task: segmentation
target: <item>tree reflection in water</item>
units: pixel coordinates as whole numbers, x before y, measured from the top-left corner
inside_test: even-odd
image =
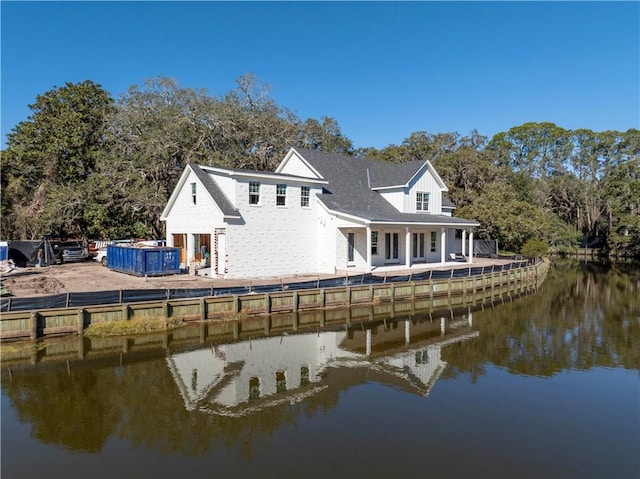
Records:
[[[640,277],[637,270],[571,262],[555,264],[538,293],[501,304],[487,305],[470,316],[449,318],[442,324],[439,317],[396,318],[370,324],[354,324],[347,329],[293,335],[283,341],[278,337],[231,344],[199,345],[200,349],[179,351],[165,359],[163,352],[130,358],[121,365],[119,360],[77,361],[71,364],[40,364],[16,368],[10,378],[4,367],[2,390],[8,396],[19,420],[31,426],[32,436],[40,442],[56,444],[74,452],[99,452],[111,436],[128,440],[134,448],[142,447],[165,454],[201,455],[218,446],[238,451],[246,459],[252,458],[278,429],[335,408],[343,391],[375,380],[411,394],[428,395],[436,380],[467,374],[477,380],[490,363],[521,375],[550,376],[562,371],[598,367],[619,367],[640,370]]]

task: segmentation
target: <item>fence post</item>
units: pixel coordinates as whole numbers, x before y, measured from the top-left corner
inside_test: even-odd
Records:
[[[207,312],[206,303],[204,298],[200,298],[199,311],[200,309],[200,320],[205,321],[207,317]]]
[[[265,313],[268,314],[271,312],[271,304],[270,295],[267,291],[267,293],[265,293],[264,299]]]
[[[33,312],[31,313],[30,324],[30,337],[33,341],[33,339],[37,339],[38,335],[38,319],[39,313],[37,312]]]
[[[129,305],[127,304],[123,304],[122,307],[122,320],[126,320],[125,321],[129,320]]]
[[[84,329],[85,314],[85,310],[83,309],[79,309],[78,311],[77,326],[77,331],[79,335],[83,335]]]
[[[292,303],[292,308],[294,312],[297,312],[299,308],[299,295],[297,291],[296,290],[293,294],[292,299],[293,305]]]

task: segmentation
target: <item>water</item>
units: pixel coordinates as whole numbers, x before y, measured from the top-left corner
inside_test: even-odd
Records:
[[[510,298],[457,313],[433,313],[288,334],[284,333],[237,342],[171,345],[170,351],[134,349],[79,360],[2,365],[2,478],[91,478],[236,477],[380,478],[401,477],[635,478],[640,476],[640,272],[579,263],[561,263],[551,270],[539,292],[525,297]]]

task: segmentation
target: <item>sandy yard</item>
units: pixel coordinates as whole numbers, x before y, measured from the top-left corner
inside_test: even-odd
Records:
[[[138,277],[110,270],[95,261],[90,260],[82,263],[70,263],[39,268],[35,267],[19,268],[1,275],[2,285],[15,297],[29,297],[71,292],[85,292],[105,290],[134,289],[202,288],[207,287],[231,287],[241,285],[275,284],[281,281],[284,283],[328,278],[333,276],[327,274],[281,278],[269,278],[249,280],[229,280],[212,278],[208,276],[194,276],[182,274],[154,277]],[[415,272],[421,269],[469,268],[469,264],[459,263],[427,267],[423,265],[410,269]],[[511,260],[475,258],[473,266],[487,266],[493,264],[505,264]],[[403,274],[408,271],[396,268],[389,274]],[[385,268],[378,268],[374,274],[384,274]]]
[[[226,285],[231,286],[241,284],[202,276],[192,276],[184,274],[155,277],[138,277],[110,270],[95,261],[87,261],[80,263],[70,263],[39,268],[35,267],[19,268],[2,275],[2,286],[14,296],[19,297],[40,296],[60,293],[123,289],[168,288],[188,288],[218,286]]]

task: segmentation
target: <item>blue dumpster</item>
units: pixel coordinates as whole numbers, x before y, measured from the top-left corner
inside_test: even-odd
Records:
[[[112,270],[138,276],[160,276],[180,273],[180,248],[168,247],[139,247],[129,246],[107,245],[107,267]]]
[[[6,241],[0,241],[0,261],[3,261],[8,259],[8,242]]]

